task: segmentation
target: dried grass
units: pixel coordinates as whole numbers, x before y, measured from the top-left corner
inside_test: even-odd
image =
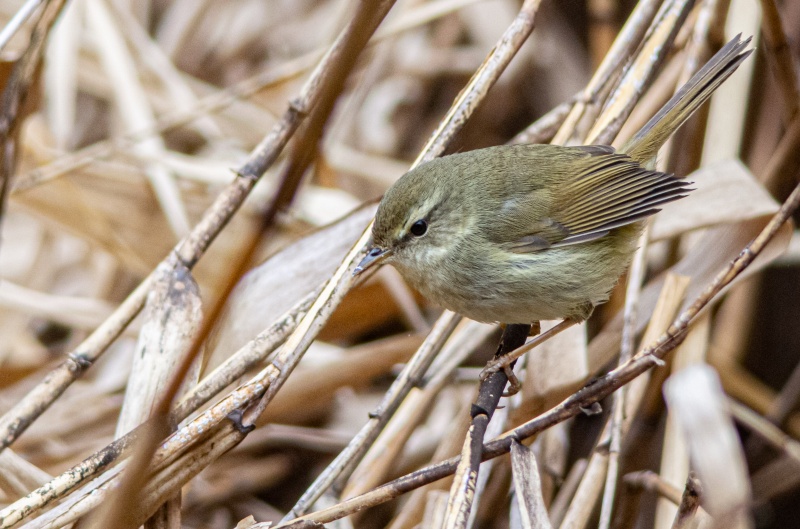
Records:
[[[800,166],[797,64],[800,8],[791,2],[725,0],[640,2],[633,12],[627,4],[596,0],[584,4],[502,0],[400,0],[374,32],[390,2],[217,0],[136,1],[72,0],[51,29],[41,14],[58,11],[61,2],[0,1],[0,25],[17,29],[2,49],[2,134],[4,145],[0,223],[0,527],[55,528],[69,525],[225,528],[287,523],[300,516],[340,527],[445,527],[450,479],[466,433],[479,370],[493,351],[500,333],[429,305],[388,268],[355,285],[351,276],[380,194],[409,167],[434,156],[512,141],[623,142],[731,35],[764,33],[757,53],[719,90],[706,114],[685,125],[659,162],[696,183],[697,191],[657,215],[626,285],[585,325],[571,327],[528,353],[518,370],[522,391],[504,401],[488,426],[486,458],[471,495],[460,527],[789,527],[797,518],[800,486],[800,350],[797,346],[798,237],[790,223],[769,223],[791,196]],[[10,23],[25,3],[35,6],[32,16]],[[764,239],[740,253],[767,226],[774,238]],[[209,331],[198,359],[185,357]],[[671,332],[646,356],[636,353]]]

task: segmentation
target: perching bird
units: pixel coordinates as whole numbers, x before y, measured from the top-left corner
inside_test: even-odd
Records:
[[[517,145],[492,147],[444,157],[425,163],[401,177],[385,194],[377,212],[372,233],[372,246],[356,270],[356,274],[380,262],[392,264],[413,287],[440,305],[477,321],[522,324],[555,319],[585,320],[597,305],[606,301],[611,290],[632,259],[645,218],[659,211],[658,206],[685,196],[690,184],[673,176],[646,168],[668,137],[727,79],[753,50],[744,51],[750,40],[742,42],[738,37],[721,49],[618,153],[606,146]]]

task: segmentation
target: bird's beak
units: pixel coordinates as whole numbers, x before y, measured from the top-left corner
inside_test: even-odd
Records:
[[[392,251],[391,249],[383,249],[379,247],[372,247],[354,270],[352,275],[357,276],[366,270],[382,261],[391,255]]]

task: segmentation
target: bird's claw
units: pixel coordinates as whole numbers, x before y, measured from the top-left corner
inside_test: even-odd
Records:
[[[518,393],[522,387],[520,382],[510,366],[507,365],[502,368],[508,379],[509,385],[507,391],[503,393],[503,397],[509,397],[514,395]]]

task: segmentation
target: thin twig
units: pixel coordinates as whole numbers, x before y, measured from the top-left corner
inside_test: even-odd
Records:
[[[741,404],[729,398],[728,404],[733,418],[739,423],[752,431],[775,448],[783,452],[788,459],[794,461],[800,470],[800,443],[786,434],[779,428],[760,415]]]
[[[499,40],[495,47],[461,92],[448,113],[441,121],[413,165],[417,165],[441,155],[455,133],[461,129],[502,73],[534,28],[535,19],[541,0],[525,0],[518,14]]]

